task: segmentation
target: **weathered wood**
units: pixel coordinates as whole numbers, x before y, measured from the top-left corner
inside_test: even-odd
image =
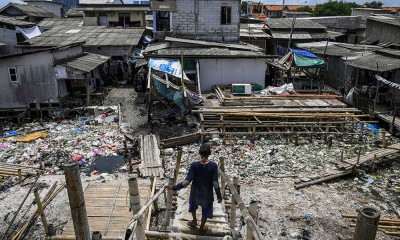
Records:
[[[42,223],[44,228],[45,234],[47,236],[49,236],[49,228],[45,215],[41,199],[40,198],[39,194],[36,188],[34,191],[35,200],[37,205],[38,212],[41,218]]]
[[[221,193],[223,200],[225,197],[225,180],[221,175]],[[220,166],[221,171],[225,171],[225,164],[224,157],[221,157],[219,158]]]
[[[257,201],[251,201],[249,207],[249,213],[256,223],[257,223],[257,219],[258,205]],[[247,227],[246,236],[246,240],[254,240],[253,235],[248,225]]]
[[[141,207],[139,190],[137,178],[129,178],[128,183],[129,187],[130,203],[130,209],[132,212],[134,216],[140,211]],[[145,229],[144,216],[140,215],[137,220],[135,232],[136,232],[136,238],[139,239],[145,239],[144,231]],[[134,234],[130,235],[133,236],[133,235]]]
[[[146,221],[146,225],[145,229],[148,230],[149,230],[151,218],[152,212],[152,205],[150,205],[148,211],[148,213]],[[151,197],[155,194],[156,184],[157,179],[156,177],[152,177],[151,180],[151,193],[150,197]],[[154,203],[156,202],[155,200]]]
[[[146,231],[145,233],[147,238],[166,239],[177,238],[181,239],[185,239],[206,240],[225,240],[229,238],[224,237],[203,236],[199,235],[195,235],[180,233],[166,232]]]
[[[375,240],[377,230],[379,221],[380,215],[379,211],[373,208],[369,207],[365,207],[361,209],[360,209],[358,213],[357,222],[355,231],[354,236],[354,240]]]
[[[180,166],[182,155],[182,151],[181,148],[178,152],[176,163],[175,169],[174,172],[174,184],[178,183],[177,182],[177,180],[179,172]]]
[[[66,182],[68,195],[75,234],[77,240],[90,240],[91,236],[90,235],[88,220],[82,186],[79,169],[78,163],[68,164],[64,165],[64,171]]]
[[[171,191],[167,191],[166,207],[164,223],[163,225],[164,227],[169,226],[171,217],[171,210],[172,206],[173,192]],[[174,184],[174,180],[173,178],[169,178],[168,183],[169,185],[173,185]]]
[[[250,229],[252,232],[255,240],[259,240],[264,239],[264,236],[262,235],[260,230],[255,222],[251,216],[240,196],[236,190],[235,187],[228,177],[224,172],[219,169],[219,173],[224,177],[227,184],[231,190],[232,195],[235,200],[236,201],[238,206],[241,211],[243,217],[246,224],[249,225]]]
[[[236,226],[236,203],[235,199],[232,194],[231,204],[230,211],[230,224],[229,224],[231,229],[234,230]],[[236,192],[238,187],[237,188],[239,181],[237,176],[233,177],[233,183],[232,185],[234,188]],[[233,189],[229,189],[231,190],[231,194],[233,191]]]

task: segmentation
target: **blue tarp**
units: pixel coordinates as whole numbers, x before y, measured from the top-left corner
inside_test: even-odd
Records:
[[[155,88],[159,94],[170,101],[174,102],[179,108],[183,114],[184,111],[185,113],[186,108],[184,104],[184,97],[182,92],[175,89],[171,87],[169,88],[164,84],[156,80],[153,80],[152,78],[152,83]]]
[[[294,52],[293,51],[293,56],[295,64],[297,67],[308,68],[320,68],[324,66],[325,65],[325,61],[323,59],[317,58],[305,57],[301,55]]]
[[[364,124],[364,129],[372,131],[376,133],[379,133],[380,132],[379,127],[377,124],[366,124],[365,126]],[[361,129],[361,125],[359,122],[356,127],[358,128],[356,129]]]
[[[311,52],[305,50],[291,49],[293,53],[295,53],[303,57],[315,58],[319,58]]]

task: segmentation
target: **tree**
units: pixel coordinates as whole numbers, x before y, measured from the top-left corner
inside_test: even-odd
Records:
[[[298,12],[306,12],[313,13],[313,9],[309,6],[305,6],[301,7],[295,10]]]
[[[247,14],[248,14],[248,2],[246,1],[242,1],[241,4],[241,12]]]
[[[374,1],[370,2],[366,2],[364,5],[364,7],[368,8],[372,8],[381,9],[383,5],[384,4],[380,1]]]
[[[331,0],[323,4],[317,4],[315,9],[313,13],[314,16],[350,16],[351,14],[351,9],[353,8],[357,8],[361,7],[361,6],[354,2],[344,2],[343,0],[339,1],[331,1]]]

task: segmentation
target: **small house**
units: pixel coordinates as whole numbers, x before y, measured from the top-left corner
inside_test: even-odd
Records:
[[[38,6],[34,5],[22,4],[13,3],[9,3],[1,9],[0,10],[0,15],[14,17],[16,17],[21,20],[25,20],[31,22],[37,23],[44,19],[45,18],[51,18],[56,17],[56,15],[50,11],[45,8]]]

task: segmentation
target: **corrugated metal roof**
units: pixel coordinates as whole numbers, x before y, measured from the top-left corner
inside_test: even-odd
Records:
[[[65,12],[65,16],[68,17],[83,17],[83,11],[78,10],[75,8],[70,8],[66,14]]]
[[[384,15],[386,16],[372,16],[368,17],[367,21],[370,20],[376,21],[392,25],[399,26],[400,26],[400,17],[392,16],[388,16]]]
[[[153,43],[148,45],[144,51],[144,53],[151,52],[159,50],[168,48],[170,47],[170,43],[168,42],[163,42],[161,43]]]
[[[48,29],[52,28],[56,26],[62,25],[67,26],[82,26],[83,24],[83,18],[46,18],[37,24],[40,28],[41,27]]]
[[[78,3],[83,4],[111,4],[115,1],[113,0],[80,0],[80,2]]]
[[[83,53],[85,54],[76,57],[60,61],[55,64],[60,65],[72,68],[86,72],[90,72],[91,71],[100,65],[106,62],[110,59],[110,57],[91,53]]]
[[[271,38],[271,36],[265,32],[264,24],[241,24],[240,27],[240,36],[243,37],[266,38]]]
[[[271,30],[272,37],[275,39],[289,39],[290,37],[290,31],[273,31]],[[311,35],[306,31],[294,31],[292,34],[292,39],[312,39]]]
[[[91,12],[104,11],[150,11],[150,7],[149,5],[137,4],[103,4],[97,5],[91,4],[85,5],[81,4],[77,9],[78,10]]]
[[[331,39],[333,39],[339,37],[346,35],[340,32],[332,31],[327,31],[328,34]]]
[[[277,30],[280,29],[291,29],[292,25],[292,19],[286,18],[267,18],[266,21],[267,26],[271,29]],[[296,19],[294,29],[326,29],[326,27],[322,25],[311,20],[298,18],[300,19]]]
[[[395,55],[379,52],[371,52],[363,56],[353,60],[347,61],[346,63],[351,66],[358,68],[381,72],[394,70],[395,69],[400,69],[400,52],[398,56]]]
[[[222,47],[226,48],[244,50],[255,51],[259,51],[262,49],[258,47],[250,44],[245,44],[237,43],[239,44],[231,43],[211,42],[212,41],[196,40],[179,38],[167,37],[166,36],[165,41],[172,42],[188,43],[190,44],[206,46],[218,47]]]
[[[36,24],[31,22],[19,20],[13,17],[4,16],[0,15],[0,23],[9,24],[15,26],[33,26]]]
[[[183,51],[183,55],[186,57],[221,57],[219,58],[228,57],[267,57],[267,56],[260,52],[248,51],[243,51],[231,50],[224,48],[202,48],[180,49],[175,48],[177,49],[164,49],[158,50],[157,54],[154,54],[154,55],[162,57],[172,56],[175,57],[181,56],[181,51]]]
[[[37,17],[55,17],[57,16],[53,13],[44,8],[39,6],[22,4],[12,3],[10,3],[1,9],[0,10],[0,14],[4,13],[4,11],[8,8],[12,7],[17,9],[19,10],[28,16]]]
[[[85,41],[84,46],[133,46],[137,45],[145,29],[131,28],[110,28],[103,26],[57,26],[43,33],[39,36],[33,38],[26,41],[30,46],[37,47],[46,47],[59,46],[72,43]]]

